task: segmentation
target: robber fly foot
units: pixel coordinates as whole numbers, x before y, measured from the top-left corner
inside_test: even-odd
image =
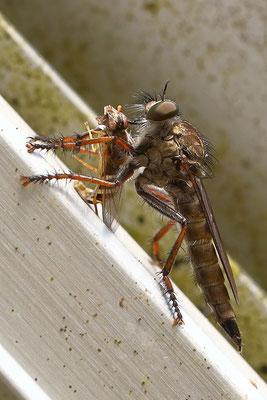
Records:
[[[174,292],[173,287],[171,281],[169,277],[163,276],[162,280],[160,283],[160,285],[163,291],[163,294],[166,300],[171,312],[174,319],[173,324],[174,325],[180,325],[180,326],[184,324],[183,318],[179,308],[176,296]]]

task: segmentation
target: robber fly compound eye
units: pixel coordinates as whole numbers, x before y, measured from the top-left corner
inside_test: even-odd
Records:
[[[164,101],[159,101],[152,105],[149,109],[146,114],[146,119],[152,121],[163,121],[174,117],[178,115],[179,113],[179,109],[178,105],[174,102],[169,100],[162,100]]]

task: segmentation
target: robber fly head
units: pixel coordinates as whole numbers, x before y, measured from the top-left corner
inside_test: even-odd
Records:
[[[145,121],[158,122],[162,122],[180,115],[179,114],[179,108],[177,104],[173,101],[165,98],[167,88],[169,81],[167,81],[163,89],[162,93],[153,95],[145,92],[140,92],[137,98],[137,102],[132,108],[137,111],[140,111],[144,113],[143,117],[138,117],[130,123],[137,124],[144,123]]]
[[[154,121],[164,121],[179,115],[179,108],[177,104],[175,102],[168,99],[165,99],[165,95],[167,90],[167,88],[169,81],[167,81],[163,89],[162,94],[159,95],[160,99],[158,100],[151,101],[145,105],[145,116],[147,120]]]
[[[166,99],[158,101],[153,101],[147,104],[146,103],[145,112],[145,116],[147,120],[152,121],[164,121],[168,119],[172,118],[178,115],[179,114],[179,110],[178,105],[174,102],[170,100]]]

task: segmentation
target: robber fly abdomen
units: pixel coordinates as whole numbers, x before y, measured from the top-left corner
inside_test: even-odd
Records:
[[[235,321],[235,315],[231,305],[228,293],[224,283],[224,277],[218,262],[218,258],[212,240],[213,240],[203,211],[195,191],[188,187],[184,187],[185,191],[190,198],[190,202],[182,203],[178,204],[178,208],[181,213],[188,221],[187,228],[185,236],[185,240],[188,246],[189,259],[194,272],[196,283],[201,288],[207,304],[212,308],[216,321],[228,332],[238,328]],[[231,336],[236,336],[236,332],[232,332]],[[239,331],[237,335],[239,338]]]

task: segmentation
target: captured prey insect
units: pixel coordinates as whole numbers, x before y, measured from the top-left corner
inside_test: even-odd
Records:
[[[101,187],[97,186],[94,190],[89,191],[89,195],[83,195],[83,191],[79,190],[79,185],[74,186],[82,198],[88,203],[94,205],[96,213],[98,216],[97,203],[101,202],[102,208],[102,216],[105,223],[110,229],[114,228],[113,220],[118,218],[118,213],[119,203],[121,196],[121,192],[122,186],[113,188]],[[104,137],[115,136],[122,139],[128,143],[132,143],[132,139],[126,129],[128,126],[128,119],[121,111],[123,107],[119,106],[116,109],[109,105],[104,107],[104,115],[97,118],[98,123],[98,127],[90,131],[93,135],[98,133],[98,137]],[[101,144],[100,149],[98,153],[99,157],[98,167],[96,171],[100,179],[105,179],[114,180],[124,166],[128,159],[128,154],[112,141],[110,142]],[[91,168],[87,163],[85,163],[78,159],[84,166]],[[86,188],[86,192],[88,192],[88,188]]]
[[[143,166],[143,170],[135,180],[136,191],[148,204],[170,220],[166,227],[161,230],[157,238],[156,242],[173,226],[174,221],[181,226],[181,230],[174,244],[162,270],[162,285],[169,298],[175,324],[182,324],[183,321],[169,275],[183,239],[187,242],[190,261],[193,268],[197,284],[201,288],[207,303],[213,311],[216,320],[235,343],[242,349],[242,340],[224,281],[223,274],[219,265],[219,258],[228,278],[235,300],[239,303],[236,285],[234,279],[202,180],[209,176],[210,162],[211,157],[208,142],[194,126],[180,116],[178,105],[173,101],[165,98],[167,83],[162,94],[152,96],[142,91],[133,109],[142,114],[129,122],[136,125],[138,139],[132,143],[116,136],[111,136],[94,139],[82,135],[71,142],[72,149],[77,150],[96,143],[113,143],[129,155],[121,171],[113,181],[69,173],[59,173],[52,175],[38,175],[26,177],[22,177],[25,186],[32,182],[41,182],[54,179],[75,179],[93,183],[108,188],[117,188],[122,186],[133,174],[139,168]],[[157,253],[157,242],[153,252]],[[65,144],[70,146],[69,140]]]
[[[31,138],[27,144],[28,152],[32,152],[36,150],[51,150],[55,151],[60,149],[64,151],[69,151],[98,157],[98,168],[93,167],[79,158],[75,154],[73,157],[86,167],[97,173],[100,179],[114,179],[118,174],[128,159],[128,155],[122,148],[112,141],[99,141],[98,139],[113,136],[122,139],[126,142],[132,143],[132,138],[126,130],[128,123],[127,117],[121,111],[123,107],[119,106],[116,109],[109,105],[104,107],[104,115],[97,118],[98,126],[92,130],[89,129],[88,123],[84,123],[88,130],[84,133],[69,137],[53,138],[42,136],[36,136]],[[84,201],[89,204],[93,204],[97,215],[98,215],[97,204],[100,202],[102,206],[102,216],[103,220],[108,227],[112,228],[114,218],[118,217],[118,205],[122,187],[100,187],[98,184],[94,190],[80,186],[76,180],[75,188]],[[92,141],[93,145],[91,145],[92,150],[80,145],[80,140],[92,139],[92,135],[98,135],[97,139]],[[78,177],[74,174],[72,180]],[[22,185],[27,186],[27,181]]]

